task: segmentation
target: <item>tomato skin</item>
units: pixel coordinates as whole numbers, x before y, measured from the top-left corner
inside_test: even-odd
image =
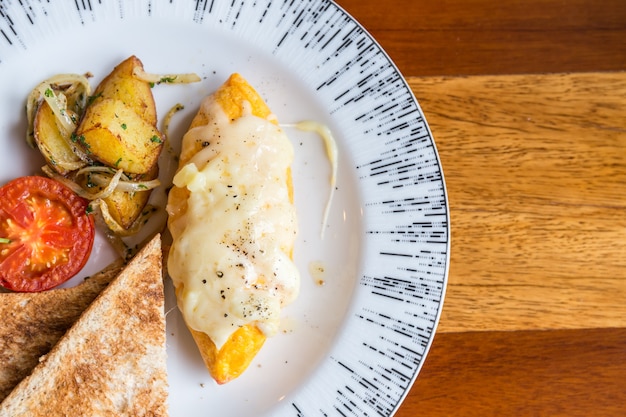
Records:
[[[88,260],[93,244],[95,233],[94,217],[87,214],[88,201],[80,197],[58,181],[43,176],[27,176],[15,179],[0,187],[0,238],[7,240],[0,243],[0,285],[12,291],[25,292],[34,292],[48,290],[68,280],[79,272]]]

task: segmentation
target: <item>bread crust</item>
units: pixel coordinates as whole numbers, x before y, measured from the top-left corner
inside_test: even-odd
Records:
[[[88,306],[123,268],[124,264],[122,260],[118,260],[100,272],[86,278],[84,282],[74,287],[31,293],[16,293],[12,292],[0,293],[0,364],[0,402],[4,399],[20,381],[28,375],[39,362],[39,358],[50,350],[74,323]]]
[[[141,250],[85,311],[78,320],[34,369],[31,375],[22,380],[0,405],[0,417],[37,416],[132,416],[159,417],[168,415],[168,389],[166,367],[164,301],[160,236],[158,235]]]

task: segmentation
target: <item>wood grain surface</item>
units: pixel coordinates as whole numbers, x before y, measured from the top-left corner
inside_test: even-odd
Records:
[[[566,74],[498,76],[477,76],[461,78],[407,78],[433,131],[443,166],[450,205],[453,242],[446,304],[439,327],[440,331],[565,329],[599,327],[626,327],[626,131],[626,73]]]
[[[450,273],[444,307],[436,336],[418,378],[394,416],[626,416],[626,164],[626,1],[619,0],[594,1],[590,0],[442,0],[434,3],[423,0],[338,0],[339,4],[368,30],[399,67],[418,100],[435,138],[447,184],[452,234]]]
[[[626,372],[626,329],[589,329],[585,330],[449,333],[438,334],[424,369],[416,381],[409,396],[396,416],[470,416],[474,417],[495,416],[548,416],[552,417],[599,416],[623,416],[626,402],[624,379]]]
[[[371,0],[339,0],[339,4],[365,27],[381,45],[406,76],[441,75],[467,75],[565,72],[620,71],[626,69],[626,43],[625,39],[626,3],[622,0],[501,0],[387,0],[383,2]]]

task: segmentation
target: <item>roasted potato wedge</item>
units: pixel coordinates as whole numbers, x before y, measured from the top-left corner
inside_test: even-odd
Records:
[[[151,125],[156,125],[157,121],[157,113],[150,83],[135,77],[134,72],[135,68],[139,68],[143,70],[143,63],[135,56],[131,56],[116,66],[112,72],[100,82],[93,94],[92,100],[91,104],[96,104],[99,100],[113,99],[121,102],[134,110],[137,115]]]
[[[122,170],[130,174],[144,174],[150,171],[157,163],[164,141],[163,136],[156,126],[143,119],[129,106],[122,101],[114,99],[102,99],[89,105],[75,133],[75,140],[89,157],[107,166]]]
[[[86,165],[86,162],[79,158],[70,145],[70,134],[68,133],[65,138],[63,131],[58,125],[58,121],[48,103],[42,100],[36,111],[33,124],[34,138],[36,144],[46,162],[53,170],[62,175],[66,175],[74,170],[79,169]]]
[[[131,56],[118,65],[114,69],[97,87],[75,131],[75,140],[92,159],[108,166],[123,170],[126,174],[146,174],[157,164],[164,140],[163,135],[156,126],[157,119],[156,108],[150,83],[135,76],[134,72],[135,68],[144,69],[141,62],[136,56]]]
[[[104,199],[104,201],[107,205],[110,214],[115,221],[125,230],[130,230],[146,206],[150,196],[150,191],[131,192],[115,191],[110,196]]]

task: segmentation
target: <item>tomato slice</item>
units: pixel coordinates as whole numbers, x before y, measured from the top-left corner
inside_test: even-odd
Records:
[[[89,258],[93,244],[95,232],[94,220],[87,212],[88,201],[80,197],[67,187],[56,180],[39,176],[25,176],[11,181],[0,188],[0,285],[12,291],[27,292],[43,291],[54,287],[68,280],[80,271]]]

